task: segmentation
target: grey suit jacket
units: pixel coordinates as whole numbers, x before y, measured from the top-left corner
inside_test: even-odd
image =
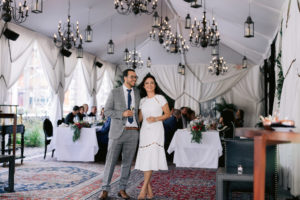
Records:
[[[111,118],[111,122],[109,134],[109,138],[114,139],[116,139],[120,137],[124,129],[127,119],[128,118],[122,116],[123,112],[127,110],[127,105],[125,101],[125,95],[123,90],[123,86],[117,88],[115,88],[111,91],[106,103],[104,110],[105,117],[106,116]],[[139,108],[140,98],[139,90],[135,88],[133,88],[134,93],[135,101],[134,115],[138,125],[139,125],[138,118],[138,112]]]

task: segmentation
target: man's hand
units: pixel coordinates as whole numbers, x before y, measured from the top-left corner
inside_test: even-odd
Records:
[[[133,111],[129,110],[127,110],[123,112],[123,117],[132,117],[133,115]]]

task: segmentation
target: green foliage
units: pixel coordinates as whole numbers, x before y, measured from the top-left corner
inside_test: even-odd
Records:
[[[118,75],[120,76],[116,79],[115,84],[115,88],[117,88],[123,85],[124,79],[123,81],[123,76],[122,75]]]
[[[23,120],[23,125],[24,123],[25,129],[24,142],[25,146],[30,147],[40,147],[44,145],[44,135],[42,127],[42,123],[43,119],[39,118],[28,118]],[[20,143],[20,138],[19,140],[17,136],[17,145],[19,141]]]
[[[39,147],[43,145],[42,135],[41,130],[40,128],[36,126],[36,127],[33,128],[28,130],[29,131],[25,131],[24,141],[25,145],[25,146],[30,147]]]
[[[281,49],[280,52],[279,52],[277,57],[276,60],[277,67],[279,68],[278,74],[278,78],[276,88],[277,92],[278,104],[280,103],[281,96],[283,84],[284,83],[284,79],[282,67],[281,60]]]
[[[233,110],[235,113],[237,110],[237,106],[233,104],[228,104],[224,98],[222,98],[221,101],[221,103],[216,103],[215,107],[214,109],[220,113],[224,110],[226,109]]]

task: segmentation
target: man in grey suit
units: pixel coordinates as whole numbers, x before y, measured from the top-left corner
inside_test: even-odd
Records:
[[[130,174],[131,165],[136,151],[139,135],[139,130],[138,113],[140,97],[138,90],[134,88],[137,78],[135,71],[131,69],[128,69],[123,72],[124,84],[120,87],[113,89],[109,96],[104,109],[104,115],[111,118],[111,122],[109,134],[109,141],[102,186],[102,191],[99,197],[99,199],[103,200],[108,198],[108,193],[110,189],[110,184],[114,169],[120,153],[122,152],[122,159],[120,183],[118,196],[124,199],[128,199],[130,198],[125,191]]]

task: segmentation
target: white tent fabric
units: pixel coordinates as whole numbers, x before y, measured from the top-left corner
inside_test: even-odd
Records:
[[[28,59],[32,53],[33,37],[27,31],[25,33],[19,36],[19,40],[15,41],[11,41],[2,36],[0,40],[1,50],[0,49],[1,54],[0,67],[0,104],[4,104],[7,94],[8,89],[15,83],[22,72],[24,68],[28,61]],[[21,27],[14,24],[8,24],[8,28],[17,32],[19,32],[23,29]],[[1,30],[4,25],[3,22],[0,22],[0,26]]]
[[[20,34],[18,40],[14,41],[8,41],[5,37],[1,37],[0,43],[1,47],[0,54],[1,58],[0,63],[0,104],[4,104],[8,90],[18,79],[22,73],[25,66],[31,59],[34,45],[36,45],[38,50],[43,70],[45,73],[53,93],[52,102],[53,109],[51,109],[50,116],[51,121],[56,124],[57,119],[61,119],[63,112],[64,93],[68,88],[71,81],[74,70],[78,63],[78,59],[76,57],[76,52],[72,51],[72,55],[68,58],[63,57],[60,53],[58,48],[53,43],[51,39],[35,32],[29,30],[17,25],[9,23],[8,27],[16,32]],[[83,67],[85,74],[87,88],[89,88],[89,93],[91,96],[91,105],[95,105],[96,101],[96,96],[98,89],[94,89],[97,87],[100,88],[100,84],[97,83],[102,81],[104,76],[102,75],[106,72],[110,81],[111,88],[114,77],[115,65],[105,64],[103,68],[104,70],[100,70],[94,66],[95,56],[88,53],[84,53],[84,58],[79,64]],[[3,22],[0,22],[0,28],[3,28]]]
[[[300,56],[297,50],[300,48],[300,37],[299,39],[300,29],[299,25],[300,21],[300,11],[297,4],[297,1],[286,1],[285,5],[284,5],[282,14],[283,20],[282,33],[283,31],[282,40],[282,59],[283,73],[285,77],[280,104],[280,118],[286,118],[295,120],[295,125],[300,133],[299,125],[300,127]],[[299,172],[300,164],[300,145],[279,145],[280,180],[284,188],[290,188],[293,195],[296,196],[300,195],[300,170]]]

